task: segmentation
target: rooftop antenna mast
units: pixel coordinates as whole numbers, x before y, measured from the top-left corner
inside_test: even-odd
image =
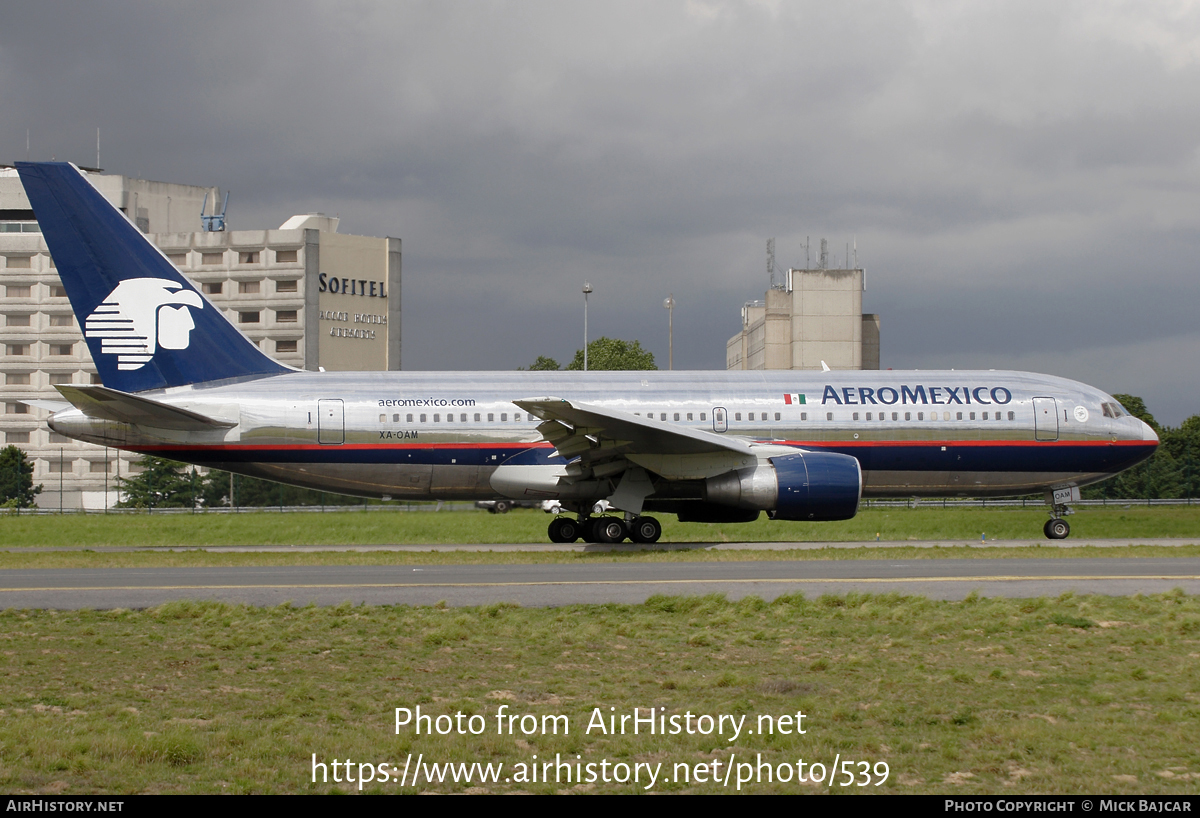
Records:
[[[767,241],[767,270],[769,278],[769,289],[773,289],[776,287],[775,280],[775,239],[770,237]]]
[[[203,232],[224,232],[226,228],[226,213],[229,195],[228,190],[225,195],[224,202],[220,213],[214,213],[211,215],[205,215],[208,194],[206,192],[201,212],[202,228]],[[217,194],[214,192],[214,211],[215,211],[216,203]]]

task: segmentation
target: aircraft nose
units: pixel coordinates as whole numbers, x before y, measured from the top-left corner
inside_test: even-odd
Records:
[[[1145,441],[1151,441],[1158,445],[1159,439],[1153,428],[1143,421],[1139,420],[1142,428],[1142,439]]]

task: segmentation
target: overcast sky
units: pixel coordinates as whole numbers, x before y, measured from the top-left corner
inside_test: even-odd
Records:
[[[647,2],[127,3],[80,4],[43,1],[8,5],[0,31],[0,163],[28,157],[95,163],[95,127],[102,128],[101,164],[108,172],[229,189],[231,229],[275,227],[295,212],[339,214],[343,232],[402,238],[405,369],[516,369],[545,353],[565,363],[582,344],[582,281],[591,281],[590,333],[639,340],[667,365],[666,294],[675,294],[675,367],[723,370],[726,340],[740,329],[740,305],[766,289],[765,240],[775,236],[778,266],[803,266],[805,237],[827,237],[840,265],[852,240],[868,279],[864,310],[881,314],[883,367],[1028,369],[1076,378],[1110,391],[1140,394],[1160,420],[1175,424],[1200,410],[1200,279],[1200,7],[1191,2]]]

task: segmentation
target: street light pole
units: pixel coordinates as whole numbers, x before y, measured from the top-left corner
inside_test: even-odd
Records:
[[[588,296],[593,290],[589,282],[585,281],[582,291],[585,299],[584,324],[584,345],[583,349],[584,353],[583,368],[584,373],[588,371]]]
[[[668,311],[669,343],[669,370],[673,370],[673,308],[675,304],[672,293],[664,300],[663,305]]]

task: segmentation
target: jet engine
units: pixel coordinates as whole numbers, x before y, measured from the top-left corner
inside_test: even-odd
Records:
[[[772,519],[803,521],[825,521],[849,519],[855,516],[861,496],[862,480],[858,460],[851,456],[837,453],[805,451],[792,455],[772,457],[754,467],[729,472],[705,480],[704,489],[705,499],[709,502],[746,509],[768,510]]]

